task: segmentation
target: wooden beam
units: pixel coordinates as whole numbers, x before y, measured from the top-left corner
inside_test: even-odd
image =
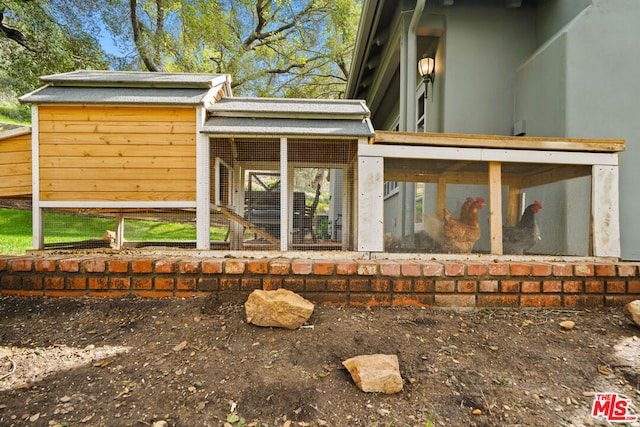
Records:
[[[619,152],[625,150],[625,141],[620,139],[578,139],[535,137],[524,137],[488,135],[453,134],[376,131],[373,140],[373,144],[393,144],[460,147],[477,148],[506,148],[515,150],[526,149],[552,151],[556,150],[567,151]]]
[[[502,195],[501,186],[501,163],[497,162],[489,162],[489,224],[491,247],[491,254],[503,254],[502,239],[502,203],[501,199]]]

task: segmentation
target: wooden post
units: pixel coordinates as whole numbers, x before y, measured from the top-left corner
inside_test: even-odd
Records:
[[[612,166],[594,165],[592,175],[592,213],[593,221],[592,225],[593,239],[593,255],[600,257],[614,257],[618,258],[621,256],[620,241],[619,210],[618,177],[618,166]]]
[[[383,193],[384,189],[384,160],[380,157],[359,157],[358,162],[358,175],[357,180],[358,184],[357,235],[358,251],[370,251],[381,252],[384,248],[383,241],[384,225],[383,227],[384,215],[384,197]]]
[[[502,193],[501,189],[502,185],[501,180],[501,162],[489,162],[489,223],[491,247],[491,253],[500,255],[503,253],[502,240]]]

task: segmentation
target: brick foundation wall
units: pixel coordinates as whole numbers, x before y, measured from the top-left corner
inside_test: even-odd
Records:
[[[455,261],[295,259],[278,258],[264,259],[141,257],[98,256],[86,257],[27,256],[0,256],[0,293],[50,297],[77,296],[112,297],[131,294],[143,297],[167,297],[214,296],[225,302],[243,303],[253,290],[287,288],[318,304],[374,306],[535,307],[557,307],[574,308],[623,305],[640,297],[640,263],[481,261]]]

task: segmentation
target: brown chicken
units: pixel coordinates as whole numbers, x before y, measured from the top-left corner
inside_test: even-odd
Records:
[[[460,213],[458,218],[454,218],[448,209],[445,208],[442,220],[426,214],[423,219],[425,226],[425,230],[429,235],[439,246],[442,252],[453,253],[469,253],[479,238],[481,233],[478,221],[479,210],[483,208],[485,201],[481,196],[475,199],[468,197],[460,209]]]
[[[540,231],[536,221],[535,216],[542,208],[542,203],[536,199],[534,203],[527,206],[520,220],[516,226],[512,227],[507,226],[503,227],[503,254],[516,254],[523,255],[525,251],[529,251],[537,243],[541,240]]]

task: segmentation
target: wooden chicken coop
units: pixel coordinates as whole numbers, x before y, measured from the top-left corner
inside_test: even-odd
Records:
[[[437,187],[435,214],[442,215],[448,188],[455,184],[485,186],[488,194],[488,225],[491,254],[502,254],[502,225],[516,225],[522,210],[522,194],[529,188],[551,184],[581,177],[590,177],[592,193],[586,196],[590,201],[589,255],[605,257],[620,257],[620,236],[618,214],[618,153],[624,149],[624,140],[570,139],[419,133],[382,132],[378,130],[368,145],[359,147],[360,170],[359,183],[359,194],[370,194],[368,209],[360,210],[359,223],[377,231],[376,233],[360,234],[359,250],[383,250],[382,234],[383,190],[382,181],[393,181],[431,183]]]
[[[0,198],[29,198],[31,195],[31,127],[17,127],[16,128],[0,131]]]

